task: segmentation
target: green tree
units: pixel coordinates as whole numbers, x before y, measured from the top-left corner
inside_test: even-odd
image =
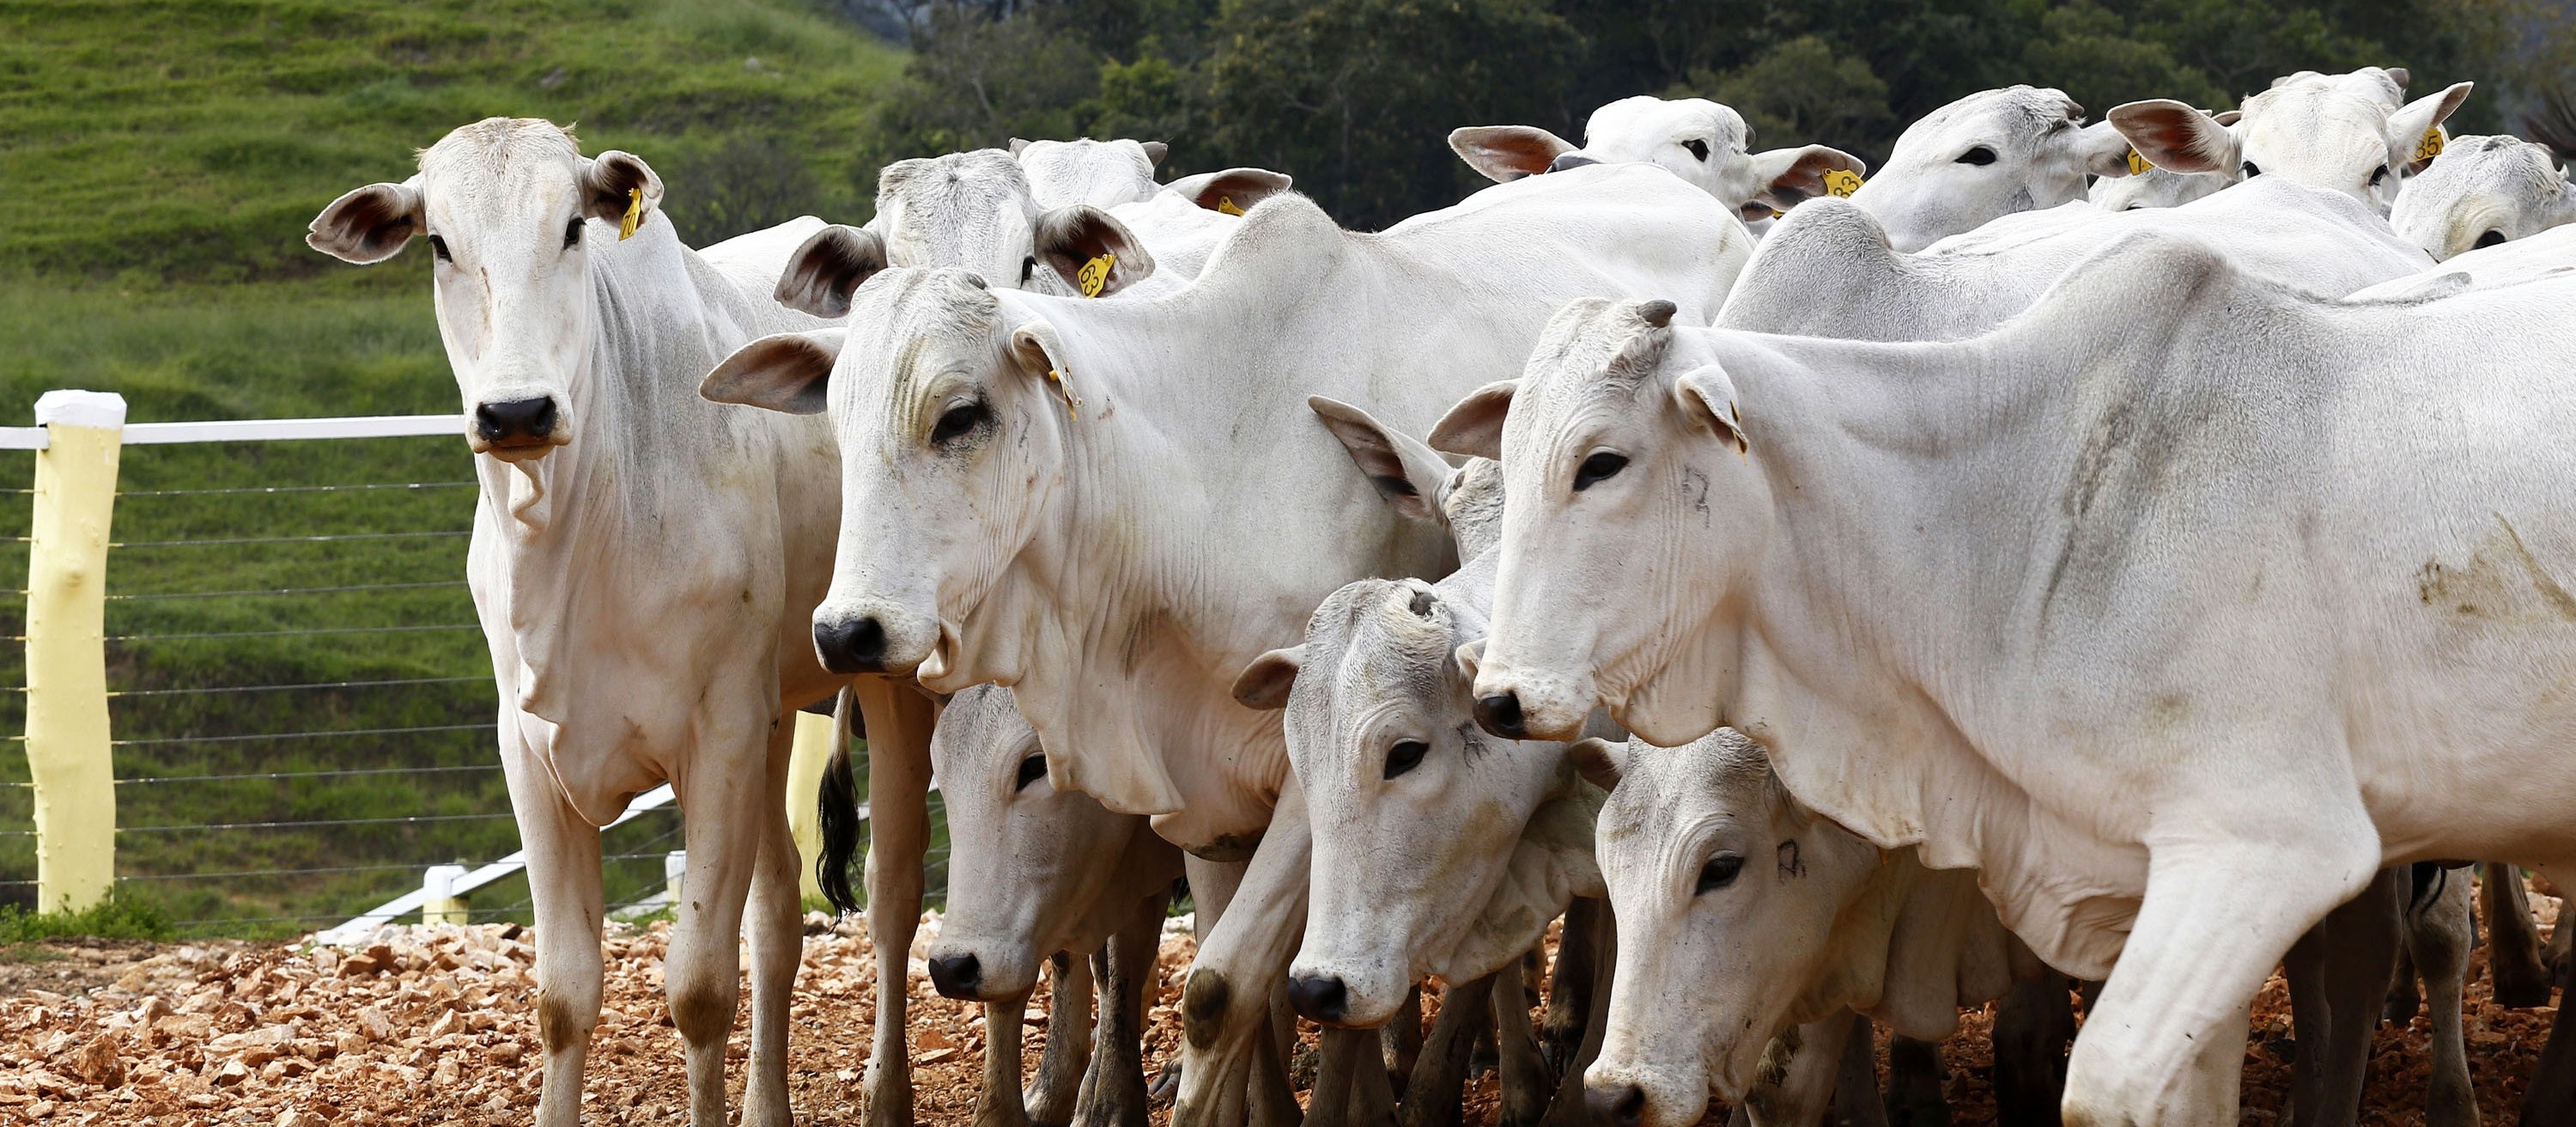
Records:
[[[1862,58],[1837,54],[1823,38],[1807,34],[1779,44],[1746,65],[1720,73],[1699,70],[1664,93],[1666,97],[1704,97],[1738,110],[1752,130],[1754,145],[1765,149],[1812,143],[1831,145],[1876,161],[1893,135],[1893,115],[1888,106],[1888,88]]]
[[[2232,97],[2206,74],[2177,60],[2167,43],[2138,35],[2120,15],[2090,0],[2075,0],[2050,8],[2040,19],[2039,34],[2024,43],[2020,56],[2029,83],[2062,89],[2097,118],[2117,104],[2149,98],[2170,98],[2213,110],[2234,105]]]

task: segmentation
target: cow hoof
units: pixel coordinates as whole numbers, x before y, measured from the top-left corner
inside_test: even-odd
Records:
[[[1178,1093],[1182,1076],[1182,1063],[1177,1057],[1166,1062],[1148,1089],[1148,1098],[1151,1103],[1159,1105],[1170,1104]]]

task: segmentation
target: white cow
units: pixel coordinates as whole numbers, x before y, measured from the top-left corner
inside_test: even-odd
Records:
[[[1327,592],[1354,577],[1446,567],[1447,545],[1397,521],[1303,425],[1280,426],[1317,392],[1363,403],[1396,426],[1420,427],[1465,385],[1514,368],[1552,308],[1585,293],[1679,292],[1697,318],[1712,312],[1747,254],[1741,224],[1704,194],[1658,169],[1608,165],[1502,186],[1376,234],[1351,234],[1293,193],[1254,206],[1196,283],[1159,301],[1099,302],[989,289],[961,270],[888,270],[856,291],[848,328],[772,337],[741,350],[707,378],[710,397],[830,416],[844,450],[845,530],[836,591],[815,618],[822,655],[832,667],[910,672],[939,692],[992,680],[1010,686],[1049,751],[1050,778],[1122,812],[1153,814],[1159,834],[1206,859],[1244,861],[1261,844],[1248,879],[1254,923],[1210,932],[1184,1006],[1193,1031],[1182,1106],[1196,1116],[1221,1092],[1242,1092],[1240,1069],[1199,1066],[1208,1052],[1239,1059],[1286,964],[1306,880],[1304,819],[1275,717],[1240,708],[1229,693],[1234,671],[1295,628]]]
[[[2210,173],[2247,179],[2269,174],[2354,196],[2386,213],[2408,172],[2421,171],[2439,150],[2439,126],[2466,98],[2474,86],[2466,81],[2410,103],[2402,100],[2410,76],[2404,68],[2366,67],[2342,76],[2305,71],[2275,80],[2271,88],[2246,100],[2236,121],[2228,125],[2184,103],[2162,99],[2128,103],[2111,110],[2109,120],[2144,159],[2159,168],[2186,173]]]
[[[1849,198],[1879,218],[1898,250],[1917,251],[1944,237],[1971,230],[2003,215],[2053,208],[2086,197],[2088,178],[2128,176],[2128,143],[2107,123],[2086,126],[2084,108],[2057,89],[2015,86],[1973,94],[1944,106],[1909,126],[1900,136],[1883,167]]]
[[[2433,266],[2352,292],[2348,299],[2355,302],[2424,300],[2470,291],[2512,286],[2576,270],[2576,224],[2552,228],[2531,236],[2463,252]]]
[[[2008,216],[1915,253],[1899,252],[1877,218],[1853,201],[1819,200],[1784,219],[1754,256],[1718,318],[1722,326],[1763,332],[1886,341],[1955,339],[1984,332],[2026,308],[2077,263],[2126,237],[2148,231],[2195,235],[2222,247],[2246,271],[2323,294],[2338,295],[2426,270],[2431,260],[2395,235],[2368,207],[2347,197],[2285,181],[2255,181],[2179,207],[2106,213],[2082,202]]]
[[[798,856],[783,815],[790,709],[842,684],[813,661],[805,621],[822,594],[839,498],[829,430],[810,422],[715,407],[688,393],[689,374],[757,335],[813,324],[750,290],[817,221],[757,234],[699,255],[658,214],[664,185],[641,159],[615,150],[587,159],[570,133],[542,120],[494,118],[458,129],[421,153],[416,177],[351,190],[318,215],[308,242],[347,262],[379,262],[424,237],[433,255],[433,297],[482,482],[467,570],[498,680],[500,749],[527,858],[539,940],[539,1029],[546,1057],[539,1123],[563,1127],[580,1119],[582,1061],[601,1008],[599,830],[636,794],[668,780],[687,815],[688,874],[666,978],[673,1022],[685,1044],[693,1124],[726,1123],[723,1065],[738,994],[737,943],[748,893],[753,1011],[745,1122],[782,1127],[789,1121],[785,1052],[788,995],[799,957]],[[889,755],[927,745],[929,702],[872,678],[864,688],[870,730]]]
[[[2576,603],[2554,577],[2576,566],[2576,454],[2548,437],[2576,423],[2576,396],[2555,373],[2576,335],[2566,313],[2576,282],[2556,279],[2414,305],[2339,306],[2245,277],[2196,240],[2144,234],[2109,248],[2021,317],[1971,342],[1888,345],[1670,328],[1666,307],[1582,302],[1559,318],[1522,379],[1479,391],[1441,423],[1434,445],[1505,458],[1508,495],[1493,628],[1478,660],[1479,720],[1507,735],[1571,735],[1597,700],[1644,739],[1674,745],[1729,722],[1765,744],[1794,794],[1882,847],[1918,844],[1933,867],[1977,867],[2008,924],[2053,966],[2110,979],[2071,1057],[2065,1109],[2070,1123],[2233,1123],[2248,1000],[2294,939],[2390,863],[2493,856],[2576,876],[2576,775],[2564,754],[2576,711],[2548,688],[2576,670]]]
[[[958,693],[943,712],[931,745],[952,841],[946,916],[928,952],[929,973],[942,995],[985,1002],[987,1045],[984,1085],[974,1121],[977,1127],[1020,1127],[1031,1122],[1107,1125],[1144,1121],[1147,1107],[1140,1053],[1143,1017],[1171,887],[1181,875],[1181,853],[1152,833],[1144,817],[1111,813],[1089,796],[1058,790],[1048,781],[1046,757],[1007,689],[987,684]],[[1039,1087],[1023,1096],[1018,1031],[1042,961],[1090,962],[1093,974],[1059,973]],[[1087,1006],[1077,993],[1086,977],[1099,983],[1099,1032],[1081,1028]]]
[[[2576,221],[2576,195],[2549,147],[2508,136],[2463,136],[2451,138],[2444,149],[2420,174],[2406,179],[2389,214],[2396,231],[2440,260],[2474,249],[2485,248]]]
[[[2005,929],[1971,871],[1926,869],[1911,847],[1885,851],[1802,805],[1773,773],[1761,748],[1731,729],[1721,729],[1681,749],[1583,739],[1566,752],[1595,782],[1613,787],[1599,815],[1596,850],[1621,929],[1606,1038],[1585,1082],[1597,1120],[1612,1127],[1692,1123],[1714,1093],[1747,1104],[1754,1124],[1808,1127],[1821,1121],[1841,1062],[1855,1014],[1864,1014],[1915,1040],[1935,1041],[1957,1030],[1959,1011],[2001,997],[2018,982],[2053,983],[2062,1006],[2065,983]]]
[[[1754,152],[1752,131],[1735,109],[1701,98],[1670,100],[1640,95],[1603,105],[1586,121],[1585,144],[1579,147],[1544,129],[1528,126],[1473,126],[1452,130],[1448,144],[1472,168],[1499,184],[1559,169],[1599,163],[1639,162],[1661,166],[1739,211],[1747,222],[1766,220],[1808,198],[1826,194],[1825,172],[1840,170],[1860,177],[1868,172],[1865,161],[1822,144]]]

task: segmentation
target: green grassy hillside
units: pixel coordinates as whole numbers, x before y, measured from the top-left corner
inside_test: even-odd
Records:
[[[42,390],[72,386],[124,393],[135,421],[457,411],[429,308],[425,253],[362,269],[324,258],[301,243],[310,217],[348,187],[408,176],[413,152],[457,125],[499,113],[577,123],[587,149],[624,148],[651,161],[670,187],[664,211],[694,244],[804,213],[860,218],[874,171],[855,167],[855,141],[877,89],[900,69],[902,56],[852,26],[788,0],[644,0],[620,7],[554,1],[0,3],[0,422],[23,423]],[[136,879],[122,891],[166,910],[197,930],[285,932],[416,885],[419,862],[496,857],[516,842],[491,746],[489,668],[461,581],[471,467],[460,439],[127,448],[109,572],[109,620],[123,875],[154,878],[268,869],[324,870],[279,878]],[[32,897],[33,856],[23,758],[0,753],[0,903]],[[676,816],[658,813],[610,840],[612,853],[675,849]],[[206,831],[151,827],[408,817],[440,821]],[[612,898],[659,883],[659,861],[643,856],[621,864]],[[27,498],[0,492],[0,535],[24,535]],[[24,490],[29,456],[0,456],[0,489]],[[517,881],[477,897],[477,909],[507,910],[526,895]],[[0,685],[23,685],[17,643],[0,644]],[[0,596],[0,634],[21,633],[23,604]],[[0,734],[20,730],[20,700],[0,693]],[[242,490],[355,484],[424,487],[277,493]],[[0,590],[23,587],[23,556],[0,561]],[[371,537],[296,543],[251,541],[307,535]]]

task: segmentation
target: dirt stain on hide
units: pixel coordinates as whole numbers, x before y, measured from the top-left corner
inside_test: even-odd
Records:
[[[2449,565],[2437,558],[2427,560],[2415,575],[2421,604],[2444,613],[2496,622],[2534,624],[2576,622],[2576,598],[2545,569],[2510,521],[2496,513],[2497,528],[2480,541],[2464,564]]]

